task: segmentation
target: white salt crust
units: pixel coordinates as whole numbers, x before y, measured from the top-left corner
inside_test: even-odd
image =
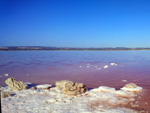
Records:
[[[108,87],[104,86],[101,86],[101,87],[90,90],[83,94],[75,96],[68,96],[63,94],[62,91],[54,87],[50,89],[41,89],[31,90],[29,89],[20,91],[16,91],[14,96],[9,97],[2,99],[1,100],[2,109],[2,113],[41,113],[41,111],[44,113],[138,113],[138,111],[128,108],[126,108],[126,104],[130,102],[134,101],[134,96],[136,95],[134,92],[135,88],[132,93],[132,90],[128,91],[123,88],[120,90],[115,90],[115,88]],[[9,91],[11,90],[7,87],[0,88],[4,91]],[[46,86],[47,85],[39,85],[38,87],[42,88]],[[142,87],[138,88],[141,89],[141,88]]]

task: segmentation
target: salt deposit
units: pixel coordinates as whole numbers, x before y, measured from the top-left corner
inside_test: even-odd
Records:
[[[101,86],[97,89],[101,92],[114,92],[115,90],[115,88],[113,88],[105,86]]]
[[[41,85],[37,85],[36,88],[41,89],[49,89],[53,86],[50,84],[43,84]]]
[[[115,65],[116,66],[118,64],[114,63],[110,63],[110,65],[113,65],[111,66]]]
[[[133,92],[138,93],[142,91],[142,87],[137,86],[136,88],[129,88],[125,87],[121,88],[121,90]]]
[[[126,91],[137,93],[143,92],[141,91],[143,90],[142,87],[135,85],[137,84],[131,83],[126,84],[122,89],[121,87],[121,90]]]
[[[123,90],[117,90],[114,88],[103,86],[98,87],[100,88],[96,88],[79,95],[75,96],[72,96],[66,95],[60,90],[55,87],[53,87],[49,89],[39,89],[31,90],[27,89],[19,91],[15,91],[14,94],[16,95],[1,99],[2,108],[2,112],[5,113],[15,113],[17,112],[22,113],[27,112],[32,113],[36,113],[41,112],[48,113],[52,112],[53,113],[100,113],[138,113],[140,112],[135,110],[137,105],[137,103],[133,103],[135,100],[136,93],[135,93],[131,91],[124,90],[124,88],[121,89]],[[7,87],[1,87],[0,89],[4,91],[8,91],[11,90]],[[135,88],[131,88],[129,89],[133,89]],[[139,87],[138,85],[137,88]]]
[[[89,68],[89,66],[85,66],[88,68]]]
[[[32,83],[28,82],[25,82],[26,85],[31,86],[32,86]]]
[[[110,63],[111,65],[115,65],[115,63]]]
[[[88,63],[87,63],[87,65],[92,65]]]
[[[5,74],[5,76],[9,76],[9,74]]]
[[[122,82],[127,82],[127,80],[122,80]]]
[[[108,65],[105,65],[104,68],[108,68]]]
[[[1,98],[5,98],[11,96],[11,93],[10,92],[6,92],[2,91],[1,94]]]

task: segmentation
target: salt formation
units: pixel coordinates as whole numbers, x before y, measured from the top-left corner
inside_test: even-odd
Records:
[[[108,68],[108,65],[105,65],[104,68]]]
[[[24,113],[38,113],[42,111],[44,113],[138,113],[141,112],[136,110],[138,107],[137,103],[135,103],[135,97],[137,93],[125,90],[117,90],[114,88],[103,86],[87,91],[81,91],[81,89],[86,89],[85,85],[81,83],[75,83],[71,81],[65,80],[61,80],[63,81],[56,81],[56,87],[53,87],[49,89],[40,89],[30,90],[28,89],[15,92],[15,94],[16,95],[1,99],[2,111],[4,113],[17,113],[15,112]],[[138,87],[140,87],[133,83],[131,84],[127,84],[123,87],[125,87],[129,89],[134,89]],[[1,87],[0,90],[5,91],[10,89],[7,87]],[[43,86],[45,85],[40,85]],[[64,92],[67,91],[69,92]]]
[[[5,74],[5,76],[9,76],[9,74]]]
[[[122,82],[127,82],[127,80],[122,80]]]
[[[24,83],[22,81],[18,81],[14,78],[8,78],[5,82],[9,87],[10,89],[18,91],[23,90],[28,88],[28,86]]]
[[[76,95],[81,94],[87,91],[87,89],[85,85],[81,83],[75,83],[71,81],[66,80],[62,80],[60,81],[56,81],[56,86],[58,89],[62,89],[64,94],[71,95]]]
[[[85,66],[88,68],[89,68],[89,66]]]
[[[88,63],[86,64],[90,66],[90,64]]]
[[[114,92],[115,90],[115,88],[113,88],[105,86],[101,86],[98,88],[96,88],[91,91],[95,91],[98,92],[96,91],[101,92]]]
[[[133,83],[129,83],[124,86],[127,88],[137,88],[137,85]]]
[[[41,85],[37,85],[36,88],[41,89],[49,89],[53,86],[50,84],[43,84]]]
[[[142,87],[135,85],[137,84],[131,83],[126,84],[122,89],[121,87],[121,90],[128,91],[132,92],[139,93],[142,91]]]
[[[3,92],[2,90],[1,94],[1,98],[5,98],[10,96],[13,95],[9,92]]]
[[[115,65],[115,63],[110,63],[111,65]]]
[[[115,65],[116,66],[118,64],[114,63],[110,63],[110,65],[113,65],[111,66]]]

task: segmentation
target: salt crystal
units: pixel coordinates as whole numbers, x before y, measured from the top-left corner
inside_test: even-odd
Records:
[[[50,103],[56,102],[56,99],[48,99],[47,102],[52,102]]]
[[[32,84],[33,83],[27,82],[25,82],[25,84],[31,86]]]
[[[110,63],[110,65],[113,65],[111,66],[115,65],[116,66],[118,64],[114,63]]]
[[[107,92],[114,92],[115,90],[115,88],[108,87],[106,86],[100,86],[98,89],[98,90],[104,92],[102,91]]]
[[[52,87],[52,85],[50,84],[45,84],[41,85],[37,85],[36,87],[39,89],[48,89]]]
[[[122,80],[122,82],[127,82],[127,80]]]
[[[132,92],[139,93],[143,90],[143,88],[138,86],[134,87],[130,87],[124,86],[125,87],[121,88],[121,90],[128,91]]]
[[[104,68],[108,68],[108,65],[105,65]]]
[[[110,63],[111,65],[115,65],[115,63]]]
[[[9,76],[9,74],[5,74],[5,76]]]

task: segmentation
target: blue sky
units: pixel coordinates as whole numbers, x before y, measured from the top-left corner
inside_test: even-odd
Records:
[[[41,46],[64,47],[150,47],[150,0],[0,0],[0,46]]]

